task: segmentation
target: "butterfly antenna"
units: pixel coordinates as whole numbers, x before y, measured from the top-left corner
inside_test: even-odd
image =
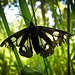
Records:
[[[31,22],[28,18],[20,14],[15,14],[18,15],[19,15],[26,19],[30,22]]]
[[[37,9],[41,7],[41,5],[39,5],[35,10],[36,13]]]
[[[31,1],[31,5],[33,13],[33,14],[35,21],[36,26],[37,26],[37,22],[34,9],[32,0]],[[33,17],[32,16],[32,18],[33,18]]]

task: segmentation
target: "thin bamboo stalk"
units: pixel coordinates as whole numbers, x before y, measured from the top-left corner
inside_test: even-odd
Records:
[[[68,6],[67,13],[67,31],[70,32],[70,0],[67,0],[67,8]],[[70,75],[70,56],[69,51],[70,53],[69,48],[69,36],[68,39],[68,53],[67,51],[68,57],[68,75]]]

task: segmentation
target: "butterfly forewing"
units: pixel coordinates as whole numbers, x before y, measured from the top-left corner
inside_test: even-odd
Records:
[[[27,32],[28,29],[26,29],[28,28],[24,29],[10,36],[5,40],[1,43],[1,48],[4,44],[9,43],[9,44],[12,48],[12,42],[14,42],[18,40],[19,38],[20,37]]]
[[[67,37],[71,36],[72,35],[67,32],[60,30],[47,27],[38,26],[39,29],[45,33],[50,34],[54,43],[56,43],[56,45],[59,44],[57,45],[61,45],[62,41],[64,43],[66,41]]]

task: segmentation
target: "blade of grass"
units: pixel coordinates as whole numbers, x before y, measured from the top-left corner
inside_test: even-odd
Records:
[[[53,75],[50,64],[50,62],[46,57],[45,60],[47,63],[47,69],[48,75],[51,74],[49,75]]]
[[[0,4],[0,14],[3,21],[6,32],[9,37],[11,34],[8,24],[8,23],[5,16],[4,11],[3,11],[1,3]],[[23,67],[22,66],[22,64],[19,56],[17,51],[16,46],[14,50],[13,50],[18,64],[19,68]]]
[[[31,15],[27,5],[26,0],[19,0],[20,8],[23,16],[25,16],[23,17],[26,24],[26,27],[28,27],[28,25],[30,24],[31,21]],[[25,19],[24,17],[26,17]],[[27,19],[29,19],[29,21]],[[26,19],[26,18],[28,18]],[[30,22],[29,21],[30,21]]]
[[[43,58],[39,55],[38,54],[38,59],[39,59],[41,64],[41,68],[44,74],[45,74],[45,66]]]
[[[45,74],[48,75],[48,70],[47,72],[48,69],[46,59],[47,58],[43,58],[45,67],[45,70],[43,70],[47,73]]]

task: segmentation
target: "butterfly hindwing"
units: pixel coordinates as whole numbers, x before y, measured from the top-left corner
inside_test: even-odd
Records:
[[[24,56],[29,58],[33,56],[33,51],[32,51],[32,42],[28,34],[28,38],[27,35],[24,35],[20,43],[19,53],[20,53],[20,55]],[[26,37],[27,37],[27,38]],[[26,40],[25,39],[26,39]]]
[[[49,38],[42,30],[38,30],[38,32],[39,36],[38,36],[40,48],[40,54],[42,57],[46,57],[52,54],[53,54],[54,49],[55,47],[55,43],[52,43],[54,42],[49,39]]]

